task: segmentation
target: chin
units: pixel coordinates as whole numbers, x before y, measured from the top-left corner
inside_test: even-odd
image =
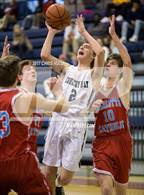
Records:
[[[80,55],[78,59],[81,63],[82,61],[82,63],[87,61],[87,57],[83,56],[85,55]]]
[[[105,78],[106,77],[109,77],[110,75],[109,76],[109,71],[105,70],[103,74]]]
[[[36,83],[38,81],[35,79],[29,81],[32,83]]]

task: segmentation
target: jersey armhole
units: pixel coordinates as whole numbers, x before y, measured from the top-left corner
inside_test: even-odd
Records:
[[[131,106],[126,106],[122,98],[120,96],[119,98],[123,106],[126,110],[127,111],[129,111],[130,107]],[[119,87],[117,85],[116,88],[119,95]]]
[[[16,94],[12,99],[11,103],[12,111],[18,121],[24,125],[28,126],[26,127],[30,127],[30,126],[32,122],[32,116],[31,119],[29,122],[24,122],[20,116],[18,114],[15,107],[15,102],[17,98],[23,94],[23,92],[19,92],[21,93]]]

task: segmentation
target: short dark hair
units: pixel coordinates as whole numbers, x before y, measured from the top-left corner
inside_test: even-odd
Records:
[[[21,75],[24,67],[24,66],[31,65],[29,66],[34,66],[33,61],[31,60],[22,60],[20,63],[20,73]]]
[[[106,60],[105,65],[111,60],[113,60],[113,59],[117,61],[118,63],[118,67],[123,67],[123,61],[120,55],[118,54],[110,54]]]
[[[17,77],[19,73],[20,68],[19,63],[21,59],[17,56],[13,55],[10,55],[0,58],[0,86],[3,87],[9,87],[13,85],[16,81]]]

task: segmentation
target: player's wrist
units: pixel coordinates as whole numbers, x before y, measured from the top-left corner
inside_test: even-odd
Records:
[[[85,29],[83,29],[80,34],[85,37],[87,34],[87,30]]]

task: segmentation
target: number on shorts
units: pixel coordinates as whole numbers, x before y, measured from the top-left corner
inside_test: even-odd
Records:
[[[113,110],[108,110],[103,112],[105,121],[107,123],[111,121],[114,121],[115,119],[115,118]]]
[[[72,88],[71,93],[69,97],[69,101],[73,101],[77,98],[76,97],[77,94],[75,89],[73,89]]]

